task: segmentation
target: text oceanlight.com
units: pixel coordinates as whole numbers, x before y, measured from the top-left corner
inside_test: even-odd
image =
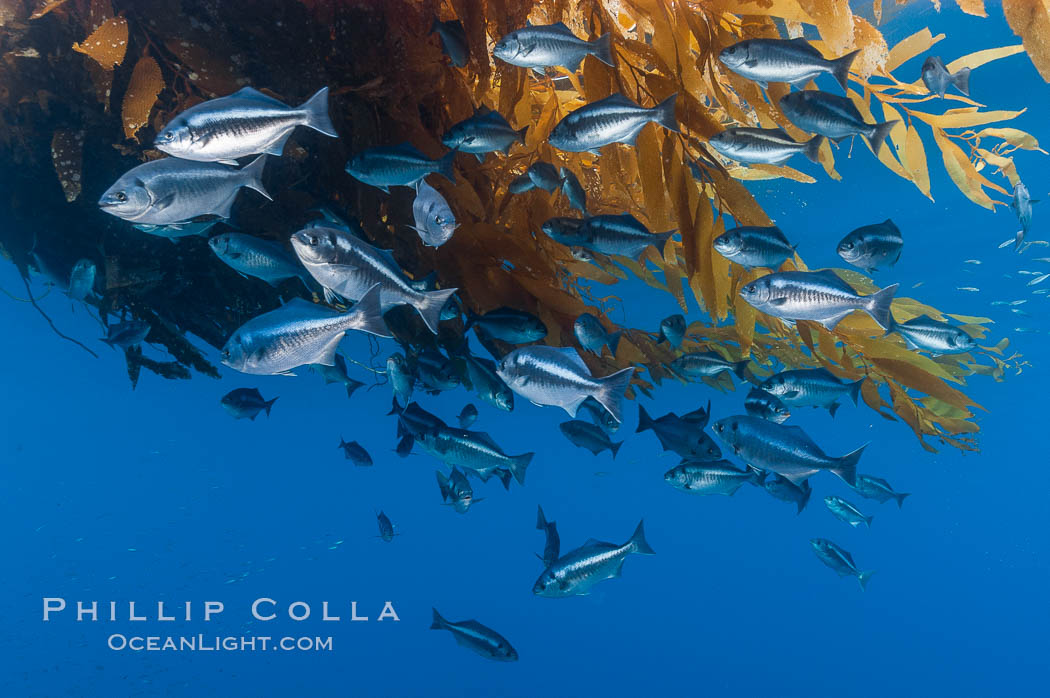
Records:
[[[200,634],[193,636],[128,636],[119,633],[108,636],[107,645],[113,651],[224,651],[228,652],[247,651],[333,651],[333,637],[284,637],[276,638],[269,636],[207,636]]]

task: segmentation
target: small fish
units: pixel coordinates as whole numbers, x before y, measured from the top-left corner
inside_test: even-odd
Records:
[[[730,361],[713,351],[705,352],[691,352],[681,355],[672,362],[669,367],[675,374],[687,380],[695,380],[717,376],[726,371],[734,373],[737,377],[742,378],[750,360],[746,359],[736,362]]]
[[[443,502],[452,506],[455,511],[460,514],[467,513],[472,504],[483,500],[474,498],[472,489],[466,476],[454,466],[449,477],[438,471],[436,475]]]
[[[864,516],[856,507],[840,497],[834,496],[826,496],[824,502],[831,513],[840,520],[855,528],[863,522],[869,529],[873,517],[869,516]]]
[[[792,124],[805,131],[818,134],[828,138],[837,143],[850,136],[861,135],[866,137],[873,151],[877,156],[890,131],[897,121],[868,124],[850,99],[818,90],[804,90],[790,93],[781,98],[779,102],[780,109]]]
[[[969,259],[964,261],[965,264],[980,265],[982,264],[982,261],[977,259]],[[1040,260],[1034,260],[1037,261],[1042,261]]]
[[[334,365],[336,351],[341,340],[350,329],[378,336],[390,336],[383,320],[380,308],[378,286],[373,286],[348,313],[341,314],[331,309],[296,298],[276,310],[265,313],[248,321],[233,333],[222,349],[222,363],[241,372],[260,375],[287,374],[297,367],[309,364]]]
[[[704,429],[706,425],[706,420],[702,421],[685,419],[672,412],[655,419],[651,418],[643,406],[639,405],[639,423],[635,433],[651,430],[657,437],[664,451],[671,451],[690,461],[711,462],[719,460],[722,456],[721,451]]]
[[[193,221],[164,225],[136,224],[132,227],[148,234],[169,239],[174,243],[181,238],[196,236],[206,237],[211,229],[221,221],[217,219],[201,221]]]
[[[586,192],[577,177],[572,171],[565,167],[560,167],[559,171],[561,191],[567,198],[571,206],[579,211],[586,216],[587,212],[586,197]]]
[[[753,468],[746,472],[739,470],[730,462],[722,460],[721,461],[697,463],[693,462],[685,462],[667,471],[663,479],[677,489],[698,495],[734,495],[743,484],[748,483],[758,486],[763,486],[764,472]]]
[[[273,285],[290,278],[300,278],[309,290],[312,279],[296,258],[281,245],[275,242],[244,234],[231,232],[218,235],[208,239],[209,246],[219,259],[243,276],[257,278]]]
[[[472,390],[486,403],[504,411],[514,411],[514,393],[497,375],[495,362],[485,358],[468,355],[464,357],[465,370],[463,379],[468,388]]]
[[[528,312],[505,307],[487,312],[483,315],[468,314],[468,318],[464,326],[464,332],[475,326],[479,327],[493,338],[513,344],[520,344],[538,341],[547,335],[547,329],[541,320]]]
[[[339,138],[328,113],[328,87],[323,87],[299,107],[290,107],[278,100],[250,87],[245,87],[230,95],[206,101],[183,111],[158,133],[153,146],[169,155],[185,160],[236,164],[238,158],[262,153],[281,157],[288,138],[297,126],[305,126],[333,138]]]
[[[392,523],[382,510],[377,515],[377,522],[380,533],[378,537],[382,539],[385,542],[391,542],[394,536],[399,535],[394,532]]]
[[[778,423],[782,423],[790,417],[790,411],[779,398],[757,387],[753,387],[746,396],[744,405],[747,414]]]
[[[591,55],[607,65],[613,66],[611,38],[607,32],[593,41],[580,40],[562,21],[551,25],[531,25],[509,33],[498,40],[493,49],[493,56],[507,63],[541,72],[548,67],[559,66],[576,73],[586,55]]]
[[[971,68],[965,67],[954,73],[949,72],[940,56],[930,56],[925,59],[921,73],[922,81],[930,92],[943,98],[949,86],[953,86],[964,95],[969,96],[969,80]]]
[[[686,321],[683,315],[679,314],[673,314],[663,319],[660,324],[657,344],[667,342],[672,349],[678,349],[681,345],[684,339],[686,330]]]
[[[957,287],[957,289],[955,290],[970,292],[979,292],[980,290],[979,288],[975,287],[965,286],[967,287]]]
[[[606,331],[598,318],[589,313],[582,313],[574,323],[574,333],[581,347],[601,356],[603,347],[608,347],[611,355],[615,355],[622,333],[621,331],[611,332]]]
[[[642,128],[651,121],[673,132],[679,131],[675,115],[675,102],[678,94],[674,94],[652,108],[641,107],[623,95],[618,93],[575,110],[562,119],[551,132],[548,141],[555,148],[569,152],[580,152],[587,151],[597,155],[601,147],[618,142],[633,146]]]
[[[580,405],[588,396],[593,397],[609,412],[616,421],[622,421],[622,398],[635,369],[631,366],[604,377],[594,377],[575,349],[537,345],[517,349],[504,356],[497,368],[498,375],[516,393],[536,404],[562,407],[574,419]]]
[[[449,241],[452,237],[458,225],[455,216],[444,197],[435,189],[421,179],[416,186],[416,195],[413,201],[412,209],[415,224],[414,228],[425,246],[437,248]]]
[[[456,466],[475,475],[485,482],[493,475],[499,477],[508,489],[511,476],[524,486],[526,470],[535,454],[531,452],[515,456],[507,455],[487,433],[451,428],[443,426],[434,426],[412,434],[416,441],[425,452],[443,462],[450,467]]]
[[[819,162],[819,151],[825,139],[823,135],[816,135],[804,142],[797,142],[781,128],[768,129],[744,127],[731,127],[709,138],[708,143],[713,149],[727,158],[746,164],[760,164],[783,165],[795,154],[802,153],[813,162]]]
[[[257,388],[239,388],[233,390],[222,397],[220,403],[225,410],[236,419],[249,418],[252,422],[260,412],[264,411],[268,417],[273,404],[278,398],[276,397],[268,401],[264,399]]]
[[[524,145],[528,126],[515,130],[500,113],[480,106],[471,117],[455,124],[442,136],[442,142],[446,147],[460,152],[474,154],[480,162],[484,162],[485,154],[492,152],[502,152],[507,155],[516,142]]]
[[[453,162],[456,151],[451,151],[437,161],[428,158],[409,143],[406,142],[395,146],[380,146],[365,150],[352,156],[345,166],[346,172],[358,180],[388,193],[391,186],[413,186],[428,175],[435,173],[442,175],[450,182],[455,182]]]
[[[71,299],[79,301],[84,301],[94,294],[94,288],[97,272],[96,264],[88,259],[80,259],[73,266],[69,277],[68,294]]]
[[[651,245],[662,251],[671,237],[676,234],[676,230],[653,234],[631,214],[625,213],[617,215],[599,215],[584,219],[558,218],[549,219],[542,226],[542,230],[555,241],[565,245],[580,246],[602,254],[623,256],[636,258]]]
[[[762,267],[777,269],[788,258],[794,254],[796,246],[792,245],[780,229],[775,226],[740,226],[729,230],[715,238],[713,245],[715,250],[725,258],[747,268]]]
[[[433,619],[430,629],[435,630],[449,630],[458,644],[469,649],[485,658],[497,661],[510,662],[517,661],[519,657],[517,652],[502,635],[474,620],[451,622],[444,619],[436,609],[432,609]]]
[[[112,347],[117,347],[126,350],[140,344],[145,340],[151,329],[148,322],[136,320],[130,320],[107,326],[107,336],[101,340]]]
[[[894,499],[898,503],[898,508],[902,508],[903,502],[906,497],[910,496],[910,493],[899,493],[895,492],[888,482],[883,479],[868,475],[860,474],[853,488],[857,493],[866,498],[875,500],[880,503],[884,503],[890,499]]]
[[[633,535],[627,542],[620,546],[591,539],[578,548],[555,560],[538,578],[533,587],[533,594],[550,598],[562,598],[577,595],[586,595],[594,585],[601,581],[620,576],[624,561],[629,554],[651,555],[656,553],[645,540],[643,523],[641,520]]]
[[[364,467],[373,466],[373,460],[366,450],[356,441],[347,442],[341,437],[340,443],[338,448],[342,449],[346,460],[351,460],[355,466]]]
[[[545,568],[549,568],[558,558],[560,553],[560,540],[555,521],[548,522],[545,517],[543,512],[542,507],[538,506],[538,511],[536,529],[545,532],[545,542],[544,551],[542,556],[537,555],[543,563]]]
[[[733,416],[714,422],[713,431],[733,452],[745,462],[759,468],[777,473],[797,484],[823,469],[835,474],[848,484],[856,483],[856,465],[867,445],[861,447],[840,458],[828,456],[800,427],[784,425],[749,416]]]
[[[464,27],[460,20],[442,21],[435,19],[430,32],[438,34],[443,51],[449,58],[452,65],[456,67],[464,67],[470,59],[470,53]]]
[[[166,158],[147,162],[131,169],[106,190],[98,202],[99,207],[105,212],[133,223],[160,226],[183,223],[200,216],[213,215],[225,219],[230,217],[233,204],[241,188],[250,188],[270,199],[261,181],[267,155],[261,155],[240,170],[220,163],[196,162],[174,158]]]
[[[1013,331],[1020,333],[1039,333],[1040,329],[1029,327],[1015,327]]]
[[[599,455],[603,450],[609,450],[614,460],[623,442],[612,442],[604,430],[598,426],[588,421],[576,419],[559,424],[559,428],[569,441],[575,445],[591,452],[595,455]]]
[[[526,192],[536,188],[536,186],[529,174],[526,172],[514,178],[507,187],[510,194],[518,194]]]
[[[975,349],[977,345],[975,340],[963,330],[946,322],[934,320],[926,315],[922,315],[902,323],[893,323],[886,333],[896,332],[905,340],[908,347],[914,349],[923,349],[937,355],[963,353]]]
[[[1047,278],[1050,278],[1050,274],[1041,274],[1030,281],[1025,285],[1030,286],[1034,286],[1046,281]]]
[[[810,406],[828,409],[833,418],[840,404],[839,399],[844,396],[848,396],[856,406],[864,378],[850,382],[843,382],[825,368],[788,370],[769,377],[759,385],[759,388],[777,397],[788,407],[799,407]]]
[[[894,284],[868,296],[860,296],[831,269],[814,272],[804,272],[794,271],[773,273],[762,277],[744,286],[740,292],[745,301],[762,312],[787,320],[807,320],[819,322],[828,330],[834,330],[840,321],[855,310],[863,310],[885,329],[892,327],[891,302],[900,284]]]
[[[558,170],[548,162],[538,161],[531,164],[526,173],[536,188],[542,189],[551,193],[555,192],[561,185],[561,179]]]
[[[903,238],[899,230],[892,220],[888,219],[881,223],[861,227],[848,234],[838,243],[837,253],[844,261],[869,273],[876,270],[880,266],[892,266],[899,261],[903,246]]]
[[[812,493],[812,488],[807,480],[803,480],[799,485],[778,474],[773,478],[765,481],[764,487],[767,492],[776,499],[787,502],[796,504],[798,515],[802,512],[806,506]]]
[[[365,384],[348,376],[346,361],[342,355],[337,353],[334,357],[334,362],[331,366],[320,364],[311,364],[310,369],[323,377],[326,385],[334,383],[338,383],[344,385],[346,389],[348,398],[352,396],[355,391]]]
[[[477,420],[478,414],[477,408],[473,403],[469,403],[463,407],[457,418],[460,428],[467,429]]]
[[[845,90],[850,68],[860,51],[854,51],[834,60],[828,60],[804,38],[790,39],[752,39],[741,41],[725,48],[719,53],[719,60],[729,68],[741,76],[753,80],[766,89],[768,82],[790,83],[799,87],[825,73],[832,75]]]
[[[846,551],[836,544],[826,539],[817,538],[810,541],[816,555],[823,563],[835,571],[841,576],[853,576],[857,577],[863,591],[873,571],[860,571],[855,564],[850,553]]]
[[[405,356],[399,353],[395,353],[388,357],[386,364],[387,370],[387,377],[394,391],[395,399],[408,404],[413,392],[416,378]]]

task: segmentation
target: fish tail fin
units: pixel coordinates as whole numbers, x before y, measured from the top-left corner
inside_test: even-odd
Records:
[[[966,66],[950,76],[951,83],[965,96],[969,96],[969,81],[971,69]]]
[[[830,416],[834,418],[837,411],[841,404],[837,401],[834,401],[828,408]]]
[[[873,515],[864,518],[865,523],[869,530],[873,519]]]
[[[732,370],[735,375],[742,380],[745,379],[745,373],[750,362],[750,359],[745,359],[737,362],[733,362],[732,366],[733,366]]]
[[[819,162],[819,151],[825,140],[824,136],[816,135],[808,141],[807,140],[804,152],[807,158],[813,162]]]
[[[347,315],[346,322],[351,324],[352,328],[366,333],[382,337],[388,337],[392,336],[383,318],[381,303],[380,284],[374,284],[358,301]]]
[[[450,182],[455,184],[454,159],[457,150],[452,150],[437,161],[437,167],[436,172],[444,177]]]
[[[874,570],[864,571],[858,574],[858,580],[862,590],[866,590],[866,585],[870,578],[874,574]]]
[[[898,505],[898,508],[901,509],[903,504],[904,499],[911,495],[909,493],[896,493],[893,495]]]
[[[842,87],[846,89],[851,66],[860,51],[856,50],[832,61],[832,74]]]
[[[305,112],[306,121],[304,125],[328,136],[338,138],[338,135],[330,118],[328,106],[328,87],[326,86],[320,89],[299,108]]]
[[[429,629],[435,629],[442,630],[446,628],[447,622],[440,614],[436,609],[437,608],[432,608],[432,623]]]
[[[636,429],[636,433],[642,432],[648,430],[653,430],[654,422],[649,415],[643,406],[639,404],[639,423]]]
[[[443,502],[447,501],[451,492],[451,490],[448,477],[439,471],[436,471],[436,476]]]
[[[604,378],[599,381],[600,385],[593,396],[612,416],[618,423],[622,422],[622,400],[635,370],[633,366],[621,370]]]
[[[270,412],[273,405],[279,397],[276,397],[272,399],[264,402],[264,410],[268,418],[270,416]]]
[[[865,379],[864,377],[859,380],[854,382],[850,384],[849,394],[854,404],[857,405],[859,404],[859,397],[862,385]]]
[[[614,66],[612,51],[611,35],[607,32],[592,42],[591,51],[592,55],[600,61],[610,66]]]
[[[665,247],[671,238],[679,232],[676,228],[662,233],[655,234],[657,241],[656,246],[662,255]]]
[[[623,331],[618,331],[609,335],[607,345],[609,347],[610,353],[614,356],[616,354],[620,340],[623,334]]]
[[[450,289],[444,289],[423,293],[421,302],[416,306],[420,315],[430,331],[436,335],[438,332],[438,324],[440,320],[441,312],[448,300],[458,289],[454,288]]]
[[[639,521],[639,523],[629,542],[632,552],[645,555],[654,555],[655,551],[651,547],[645,538],[644,531],[644,519]]]
[[[498,478],[504,486],[505,490],[509,491],[512,474],[509,470],[501,468],[495,471]]]
[[[521,485],[525,484],[526,469],[530,464],[535,454],[531,452],[512,457],[509,469],[514,478]]]
[[[613,459],[615,459],[617,454],[619,450],[622,446],[624,442],[622,441],[620,442],[611,442],[610,446],[610,450],[612,454]]]
[[[838,464],[834,467],[828,469],[852,487],[856,485],[857,465],[863,452],[868,444],[866,444],[838,459]]]
[[[878,324],[885,329],[892,327],[894,322],[891,309],[891,305],[895,294],[899,287],[899,284],[894,284],[866,297],[866,301],[868,305],[867,311]]]
[[[677,96],[676,92],[658,104],[653,109],[653,120],[665,128],[673,132],[680,132],[675,114],[675,107]]]
[[[263,173],[267,158],[267,154],[262,154],[240,170],[245,180],[242,185],[256,191],[267,199],[272,201],[272,198],[266,190],[262,178]]]
[[[526,137],[529,126],[526,126],[516,131],[517,139],[523,146],[526,142]]]
[[[347,444],[344,438],[340,436],[340,442],[338,446],[337,445],[337,449],[341,449],[348,445]]]
[[[803,484],[803,496],[799,501],[797,505],[797,514],[800,514],[805,508],[812,494],[812,486],[810,485],[808,479]]]
[[[536,530],[545,530],[547,526],[547,522],[543,511],[541,506],[538,507]]]
[[[872,133],[868,138],[869,143],[876,156],[878,155],[886,138],[895,124],[899,123],[899,120],[893,120],[891,121],[874,124]]]

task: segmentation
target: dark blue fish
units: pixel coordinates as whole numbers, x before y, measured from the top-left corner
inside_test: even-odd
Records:
[[[558,171],[560,178],[560,184],[562,192],[567,198],[571,206],[579,211],[586,216],[587,214],[586,197],[586,193],[580,182],[574,173],[566,167],[560,167]]]
[[[220,402],[224,409],[236,419],[248,418],[253,421],[260,412],[264,411],[268,417],[273,404],[278,398],[276,397],[268,401],[264,399],[257,388],[239,388],[233,390],[222,397]]]
[[[469,403],[463,407],[457,418],[457,419],[461,428],[468,429],[476,420],[478,416],[478,411],[476,406],[471,403]]]
[[[486,658],[497,661],[510,662],[517,661],[519,657],[516,651],[502,635],[474,620],[451,622],[444,619],[436,609],[432,609],[433,619],[430,629],[435,630],[449,630],[458,644],[469,649]]]
[[[844,261],[869,273],[881,266],[893,266],[900,258],[903,247],[903,236],[892,220],[888,219],[881,223],[861,227],[848,234],[838,243],[837,252]]]
[[[643,406],[639,405],[639,424],[635,432],[650,430],[656,435],[665,451],[673,451],[686,460],[709,462],[719,460],[722,456],[721,451],[704,429],[707,424],[697,420],[686,420],[672,412],[657,419],[651,418]]]
[[[352,156],[346,166],[346,172],[361,182],[374,186],[388,193],[390,186],[413,186],[429,174],[439,173],[451,182],[455,180],[453,165],[454,151],[450,152],[438,160],[431,160],[408,142],[393,146],[381,146],[368,149]]]
[[[965,67],[954,73],[950,73],[940,56],[930,56],[925,59],[921,73],[922,81],[930,92],[943,98],[949,86],[953,86],[964,95],[969,96],[969,80],[971,68]]]
[[[810,541],[816,555],[824,564],[834,570],[841,576],[856,576],[862,589],[866,589],[866,585],[874,571],[860,571],[854,562],[850,553],[828,539],[816,538]]]
[[[538,509],[536,529],[545,532],[545,542],[544,551],[542,556],[537,555],[543,563],[545,568],[550,567],[558,558],[560,554],[560,539],[555,522],[546,520],[541,505]]]
[[[659,335],[657,339],[657,344],[667,342],[673,350],[680,347],[684,339],[687,325],[684,316],[680,314],[673,314],[663,319],[660,324],[659,329]]]
[[[394,536],[397,535],[394,531],[392,523],[382,510],[377,515],[377,522],[380,533],[378,537],[382,539],[385,542],[391,542]]]
[[[346,389],[348,397],[352,397],[353,393],[365,384],[348,376],[345,358],[342,355],[337,353],[334,357],[334,364],[330,366],[321,364],[314,364],[310,365],[310,369],[323,377],[326,385],[336,383],[344,385]]]
[[[365,467],[374,465],[372,458],[362,446],[356,441],[346,442],[342,437],[338,448],[342,449],[347,460],[351,460],[355,466]]]
[[[821,135],[837,143],[850,136],[861,135],[867,138],[873,151],[877,156],[890,131],[897,121],[868,124],[849,98],[817,90],[804,90],[790,93],[781,98],[779,104],[780,108],[789,121],[802,130]]]
[[[107,336],[101,340],[112,347],[118,347],[125,350],[140,344],[145,340],[151,329],[148,322],[136,320],[130,320],[107,326]]]
[[[807,480],[802,481],[799,485],[780,475],[776,475],[771,479],[767,479],[764,484],[764,488],[770,495],[779,500],[796,504],[798,515],[804,509],[808,502],[812,493],[812,488]]]
[[[470,59],[470,53],[464,27],[461,21],[457,19],[446,21],[435,20],[430,31],[438,34],[444,52],[449,58],[452,65],[456,67],[464,67]]]
[[[745,411],[751,416],[760,417],[778,423],[782,423],[790,417],[790,411],[779,398],[757,387],[753,387],[745,398]]]
[[[588,421],[575,419],[560,424],[559,429],[574,445],[586,449],[596,456],[605,450],[609,450],[614,459],[623,442],[612,442],[604,430],[598,426]]]
[[[548,192],[552,193],[560,187],[561,183],[561,179],[558,170],[548,162],[538,161],[531,164],[526,173],[535,186]]]
[[[857,493],[866,498],[876,500],[881,504],[893,498],[898,504],[898,508],[902,508],[903,502],[906,497],[910,496],[910,493],[901,493],[895,492],[891,486],[886,480],[876,477],[870,475],[860,474],[853,488]]]
[[[506,307],[502,307],[480,316],[469,312],[464,328],[465,332],[476,326],[482,329],[493,338],[513,344],[520,344],[537,341],[544,338],[547,333],[547,329],[541,320],[533,315],[524,311]]]

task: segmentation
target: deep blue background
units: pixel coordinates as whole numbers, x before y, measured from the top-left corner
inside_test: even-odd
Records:
[[[527,696],[688,694],[757,696],[1038,695],[1045,689],[1048,471],[1041,425],[1047,391],[1045,296],[1033,294],[1016,270],[1050,268],[1030,259],[1050,252],[1037,246],[1022,257],[996,247],[1017,229],[1009,209],[987,212],[965,201],[943,173],[937,150],[927,141],[936,204],[874,162],[865,147],[838,163],[845,180],[831,183],[808,163],[795,165],[818,176],[819,184],[756,186],[756,193],[811,266],[838,265],[833,243],[854,227],[893,216],[908,242],[899,265],[875,278],[901,287],[946,311],[993,316],[995,338],[1006,335],[1033,365],[1002,383],[974,377],[967,390],[983,405],[981,454],[925,453],[904,424],[886,422],[864,407],[844,406],[835,419],[811,409],[792,417],[833,454],[871,441],[860,467],[913,494],[903,509],[858,498],[831,476],[816,476],[812,504],[803,514],[749,486],[732,498],[686,496],[661,481],[676,459],[661,453],[652,434],[634,435],[634,406],[620,435],[629,438],[615,461],[571,447],[556,429],[565,413],[524,403],[511,415],[483,407],[476,428],[489,430],[509,452],[537,451],[525,489],[477,485],[482,501],[464,517],[439,504],[433,460],[423,454],[397,459],[387,386],[353,397],[304,370],[298,379],[246,377],[224,370],[223,380],[166,381],[145,372],[136,392],[128,387],[120,354],[95,341],[99,326],[55,291],[43,303],[62,328],[100,348],[100,361],[55,338],[29,306],[0,297],[4,399],[0,403],[0,536],[6,547],[0,567],[0,695],[177,695]],[[628,558],[622,579],[601,583],[591,596],[551,601],[530,594],[544,540],[534,526],[537,503],[558,522],[565,550],[593,537],[622,543],[642,516],[657,556]],[[334,653],[116,653],[104,647],[109,632],[334,636]],[[223,600],[227,611],[211,624],[106,623],[40,622],[42,596],[104,601]],[[1030,108],[1015,124],[1049,143],[1047,89],[1025,56],[1016,56],[974,71],[972,95],[995,108]],[[977,49],[1016,43],[995,5],[988,20],[966,17],[947,3],[944,12],[905,10],[883,27],[890,44],[926,25],[949,36],[935,50],[948,60]],[[401,623],[250,623],[248,605],[261,595],[289,602],[356,601],[373,619],[386,599],[395,602]],[[522,655],[517,664],[490,663],[455,645],[448,634],[428,631],[432,604],[451,620],[475,618],[502,632]],[[865,593],[820,564],[808,546],[814,536],[830,537],[852,552],[861,568],[878,570]],[[713,399],[716,417],[739,411],[743,394],[666,384],[651,411],[684,410]],[[233,387],[254,387],[279,398],[269,419],[233,421],[221,410],[218,398]],[[626,309],[630,324],[645,327],[677,309],[672,299],[634,285]],[[828,514],[821,500],[829,492],[845,496],[875,517],[871,530],[852,530]],[[1024,153],[1017,160],[1034,198],[1047,198],[1046,156]],[[340,436],[361,441],[377,460],[375,469],[354,469],[336,448]],[[451,419],[471,397],[461,389],[423,403]],[[387,511],[401,533],[390,545],[375,539],[375,510]],[[0,286],[13,292],[21,287],[12,265],[0,265]],[[1027,297],[1025,318],[989,303]],[[1044,211],[1036,208],[1032,238],[1042,238]],[[365,342],[352,338],[343,351],[361,357]],[[921,58],[899,73],[917,75]]]

